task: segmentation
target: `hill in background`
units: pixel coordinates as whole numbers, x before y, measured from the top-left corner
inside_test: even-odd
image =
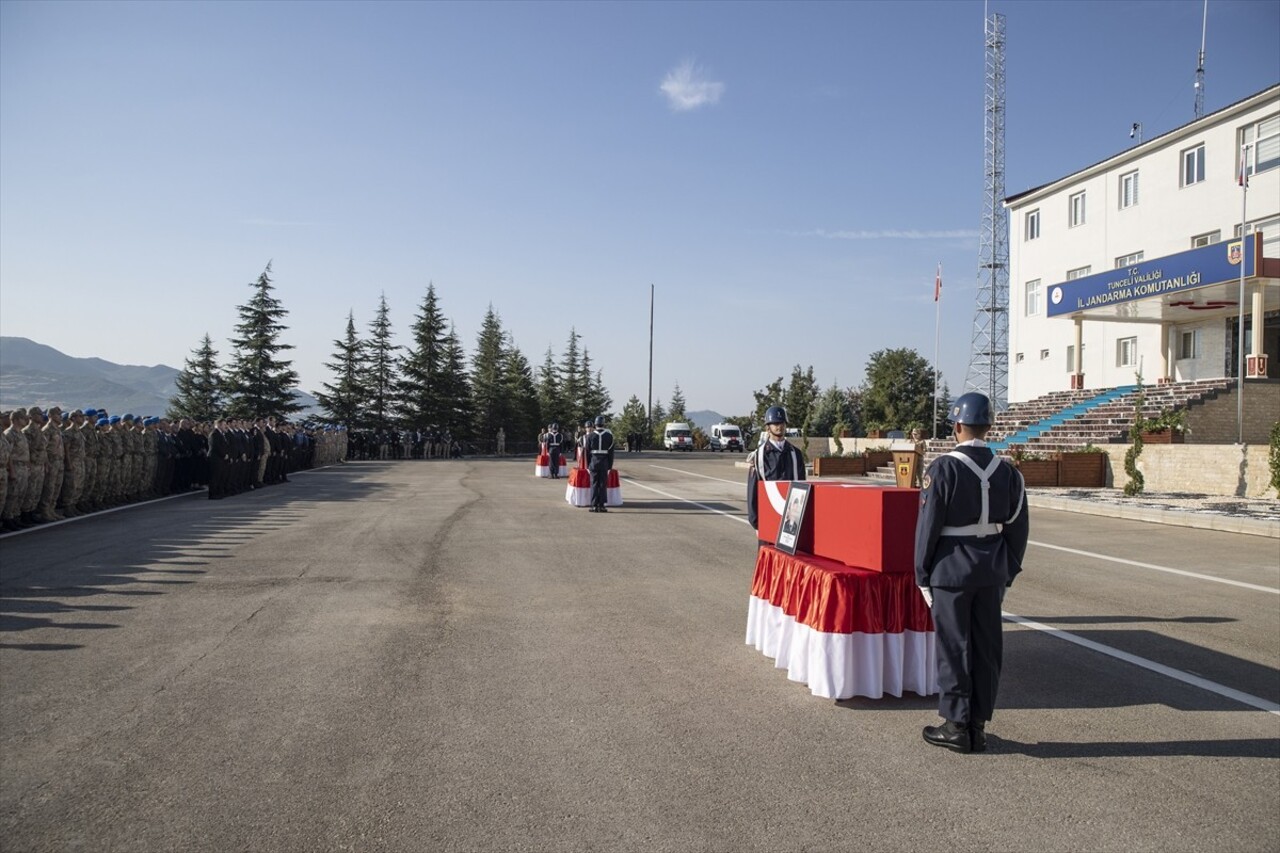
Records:
[[[20,337],[0,336],[0,408],[11,410],[18,407],[58,405],[65,409],[103,407],[114,414],[163,415],[168,407],[168,401],[176,392],[176,378],[181,371],[166,365],[142,366],[116,364],[99,358],[80,358],[69,356],[51,347]],[[318,408],[315,398],[300,393],[297,398],[307,412]]]

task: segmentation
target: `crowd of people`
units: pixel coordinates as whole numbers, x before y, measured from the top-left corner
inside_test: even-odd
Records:
[[[0,413],[0,525],[5,533],[123,505],[207,487],[213,500],[286,480],[289,472],[341,462],[348,454],[346,430],[292,424],[270,418],[228,419],[197,423],[187,419],[114,415],[98,407],[65,412],[55,405],[46,411],[34,406]]]
[[[344,458],[351,460],[385,460],[451,458],[460,458],[463,453],[462,444],[453,438],[447,429],[430,428],[426,430],[415,429],[409,430],[380,429],[376,430],[353,430],[348,433],[347,454]]]

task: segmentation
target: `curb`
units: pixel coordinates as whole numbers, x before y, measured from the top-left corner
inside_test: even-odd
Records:
[[[1033,507],[1185,527],[1259,536],[1280,539],[1280,522],[1261,519],[1219,515],[1201,515],[1191,512],[1154,507],[1128,506],[1105,503],[1096,503],[1047,495],[1038,495],[1028,490],[1027,497],[1028,505]]]

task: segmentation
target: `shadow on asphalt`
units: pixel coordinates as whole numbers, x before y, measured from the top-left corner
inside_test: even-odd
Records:
[[[1172,618],[1129,615],[1075,616],[1043,616],[1029,615],[1022,618],[1049,625],[1084,624],[1088,625],[1097,624],[1162,623],[1195,624],[1215,624],[1235,622],[1239,620],[1231,617],[1205,616],[1187,616]]]
[[[30,651],[64,651],[83,647],[79,644],[58,642],[15,642],[25,632],[45,628],[60,630],[104,630],[118,627],[106,614],[134,609],[130,598],[161,595],[170,588],[197,583],[210,565],[232,549],[271,531],[282,529],[307,513],[305,505],[321,502],[367,500],[385,487],[342,475],[355,469],[338,467],[313,470],[289,482],[210,502],[203,491],[167,501],[81,518],[74,522],[37,530],[4,543],[5,557],[0,563],[0,648]],[[112,546],[113,532],[128,523],[131,536],[127,546]],[[50,563],[43,555],[47,548],[74,555],[64,563]],[[99,596],[119,597],[120,604],[88,603],[82,599]],[[127,562],[113,559],[127,552]],[[100,613],[100,622],[90,618]]]
[[[1040,759],[1127,757],[1207,757],[1280,759],[1280,739],[1194,740],[1141,742],[1053,742],[1023,743],[988,734],[988,752],[1018,754]]]
[[[696,505],[685,501],[655,500],[636,500],[625,498],[624,507],[642,512],[647,511],[674,511],[698,513],[705,513],[707,508],[719,510],[725,512],[745,515],[743,508],[739,505],[715,501],[699,501]]]

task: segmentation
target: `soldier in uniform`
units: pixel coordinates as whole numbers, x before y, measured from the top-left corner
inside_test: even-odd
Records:
[[[595,430],[584,438],[584,446],[591,478],[591,511],[603,513],[608,511],[606,507],[609,471],[614,467],[614,439],[612,433],[606,429],[604,415],[595,417]]]
[[[993,718],[1002,662],[1001,604],[1007,589],[1021,570],[1030,531],[1022,476],[1012,464],[996,456],[984,440],[993,420],[989,398],[972,391],[956,399],[950,414],[957,443],[956,449],[937,458],[929,466],[923,478],[915,538],[915,580],[933,611],[942,725],[924,727],[923,736],[927,743],[965,753],[986,750],[985,724]]]
[[[47,469],[47,441],[42,431],[45,421],[43,410],[33,406],[28,411],[29,420],[23,429],[29,444],[29,470],[27,486],[22,508],[23,514],[28,522],[34,524],[46,523],[51,520],[39,517],[37,512]]]
[[[64,449],[64,479],[60,500],[64,514],[69,517],[81,515],[76,507],[85,478],[85,461],[86,449],[84,433],[82,427],[85,417],[83,410],[75,409],[67,417],[67,424],[63,431]]]
[[[30,453],[30,445],[26,436],[22,431],[27,424],[28,416],[24,410],[17,409],[12,412],[9,425],[4,432],[10,447],[9,465],[11,474],[2,517],[5,529],[12,531],[31,526],[22,517],[22,506],[26,493],[28,484]]]
[[[85,411],[85,419],[80,428],[83,435],[85,451],[84,462],[84,479],[77,496],[77,511],[82,514],[95,510],[95,496],[98,479],[100,449],[97,424],[98,414],[96,409],[90,408]]]
[[[786,411],[781,405],[769,406],[765,414],[766,433],[762,435],[759,447],[749,458],[750,465],[747,482],[747,507],[748,521],[753,529],[758,529],[758,510],[757,483],[761,480],[772,481],[789,480],[805,480],[805,466],[803,454],[785,438],[787,419]]]
[[[49,521],[62,520],[66,517],[57,512],[57,505],[65,474],[65,453],[62,434],[63,416],[60,407],[54,406],[48,410],[47,420],[41,431],[46,443],[46,455],[45,476],[38,501],[37,512],[39,517]]]
[[[552,423],[549,427],[545,439],[549,460],[550,477],[558,480],[563,444],[563,437],[559,429],[558,423]]]
[[[7,412],[0,412],[0,529],[9,529],[4,525],[3,512],[9,491],[9,484],[13,475],[11,462],[12,448],[8,436],[4,433],[9,427],[9,416]]]

